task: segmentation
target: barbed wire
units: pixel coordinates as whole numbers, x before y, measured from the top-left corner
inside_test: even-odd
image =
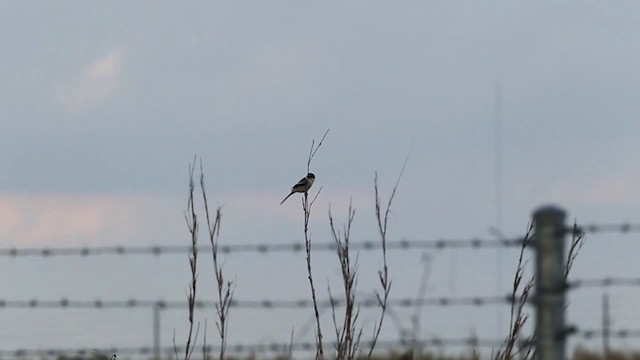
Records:
[[[83,309],[134,308],[150,308],[157,307],[161,309],[184,309],[188,305],[186,300],[177,301],[132,299],[124,300],[96,300],[92,301],[78,300],[71,300],[64,298],[59,300],[40,300],[36,299],[26,300],[8,300],[0,299],[0,308],[74,308]],[[496,304],[511,304],[511,295],[507,296],[465,297],[403,298],[389,299],[388,304],[395,307],[438,306],[480,306]],[[312,307],[312,301],[307,299],[289,300],[234,300],[230,302],[231,307],[253,309],[275,309],[280,308],[284,309],[307,308]],[[341,307],[345,305],[345,301],[338,299],[318,300],[318,307]],[[377,298],[372,297],[360,301],[358,305],[364,308],[377,307],[379,304]],[[215,308],[216,301],[196,301],[195,306],[199,308]]]
[[[186,254],[191,251],[191,247],[184,245],[159,245],[157,246],[115,246],[93,247],[71,247],[51,248],[47,247],[31,248],[6,248],[0,249],[0,256],[9,257],[16,257],[39,256],[43,257],[58,256],[79,256],[83,257],[105,255],[159,255]],[[472,238],[463,239],[410,240],[406,239],[387,242],[387,250],[428,249],[461,248],[489,248],[518,247],[522,245],[523,237],[513,237],[515,238],[493,239]],[[255,243],[224,245],[219,245],[219,251],[226,254],[231,253],[255,253],[300,252],[304,250],[304,243]],[[577,232],[592,233],[617,232],[623,233],[634,232],[640,232],[640,224],[624,223],[617,224],[593,224],[581,225],[577,227]],[[350,249],[358,251],[363,251],[381,249],[381,244],[376,241],[351,242]],[[314,243],[311,248],[316,251],[337,251],[336,243]],[[211,251],[211,246],[200,246],[201,251]],[[573,232],[574,228],[569,228],[567,232]]]
[[[164,245],[160,246],[136,246],[81,247],[53,248],[8,248],[0,249],[0,256],[9,257],[16,257],[39,256],[43,257],[62,256],[83,256],[81,257],[104,255],[156,255],[187,254],[191,252],[191,246],[175,245]],[[433,249],[454,248],[483,248],[512,247],[521,246],[523,238],[501,239],[484,239],[474,238],[470,239],[413,240],[407,240],[391,241],[386,243],[387,250]],[[277,243],[273,244],[263,243],[250,244],[220,245],[217,249],[222,253],[251,253],[300,252],[304,250],[304,243]],[[362,251],[381,249],[381,244],[375,241],[350,242],[350,250]],[[312,245],[312,249],[316,251],[337,251],[336,243],[317,243]],[[198,250],[207,252],[211,251],[211,246],[200,246]]]
[[[579,330],[574,334],[586,339],[599,338],[604,336],[608,336],[612,338],[618,338],[622,339],[627,338],[636,338],[640,337],[640,329],[626,329],[610,330],[606,333],[601,329],[587,329],[583,330]]]
[[[64,298],[58,300],[42,300],[38,299],[16,300],[0,299],[0,308],[148,308],[157,307],[167,309],[185,308],[187,304],[186,300],[156,300],[131,298],[124,300],[72,300]],[[389,299],[389,305],[396,307],[438,306],[479,306],[499,304],[512,304],[512,293],[507,295],[452,297],[441,297],[401,298]],[[234,308],[273,309],[281,308],[285,309],[306,308],[313,306],[311,299],[291,299],[287,300],[277,299],[245,300],[233,299],[230,304]],[[580,279],[569,281],[567,285],[571,288],[602,287],[636,287],[640,286],[640,278],[624,278],[609,277],[597,279]],[[335,298],[319,300],[318,305],[322,307],[334,306],[339,307],[344,306],[344,300]],[[378,306],[378,300],[374,296],[360,301],[358,305],[365,308]],[[195,304],[197,308],[212,308],[216,306],[216,301],[209,301],[197,300]]]
[[[586,233],[619,233],[640,232],[640,224],[626,222],[624,223],[613,223],[593,224],[577,225],[578,229]]]
[[[0,356],[13,356],[17,357],[38,356],[81,355],[101,355],[110,356],[114,354],[119,355],[148,355],[153,353],[153,347],[109,347],[111,348],[73,349],[30,349],[0,350]],[[410,345],[416,345],[425,347],[430,346],[459,346],[482,347],[497,347],[504,343],[504,339],[482,339],[473,337],[465,338],[435,338],[418,340],[416,342],[391,340],[379,340],[376,344],[376,348],[386,349],[399,348],[405,348]],[[296,351],[308,351],[315,350],[316,346],[315,342],[301,342],[289,344],[287,340],[281,343],[237,344],[227,344],[226,348],[229,352],[236,353],[241,353],[254,352],[258,353],[273,352],[283,352],[290,347]],[[205,345],[205,352],[212,352],[220,349],[219,345]],[[174,347],[162,347],[161,353],[174,353]],[[360,345],[366,348],[372,343],[369,341],[361,341]],[[180,346],[175,346],[178,351],[184,351],[184,347]]]
[[[153,354],[154,350],[152,346],[140,347],[75,348],[23,349],[8,350],[4,349],[0,350],[0,357],[55,356],[66,355],[85,356],[104,355],[108,357],[114,354],[119,355],[148,355]],[[504,339],[483,339],[475,337],[459,338],[444,338],[434,337],[429,339],[423,339],[415,341],[411,339],[393,340],[381,340],[377,342],[376,348],[385,349],[405,349],[412,346],[429,347],[456,346],[481,347],[497,348],[504,344]],[[284,352],[290,347],[295,351],[313,351],[317,345],[313,342],[299,342],[290,344],[286,341],[280,342],[248,344],[228,344],[225,348],[231,353],[249,353]],[[640,337],[640,329],[617,329],[608,331],[607,336],[620,339]],[[599,329],[577,330],[574,335],[587,339],[599,338],[606,335]],[[205,345],[205,352],[209,353],[220,349],[219,345]],[[160,349],[162,353],[174,353],[174,347],[164,347]],[[367,347],[371,343],[363,340],[360,345]],[[176,346],[177,351],[184,351],[184,347]]]
[[[630,287],[640,286],[640,278],[636,278],[620,277],[621,278],[613,277],[606,277],[608,278],[590,279],[583,279],[573,280],[568,282],[568,286],[571,288],[590,287],[611,287],[613,286]]]
[[[39,256],[43,257],[60,256],[80,256],[84,257],[106,255],[161,255],[186,254],[191,251],[191,247],[184,245],[159,245],[157,246],[115,246],[93,247],[63,247],[51,248],[47,247],[31,248],[6,248],[0,249],[0,256],[7,257],[18,257]],[[466,239],[407,240],[407,239],[387,242],[387,250],[428,249],[463,248],[491,248],[518,247],[522,245],[523,237],[513,237],[515,238],[493,239],[472,238]],[[261,253],[300,252],[304,251],[304,243],[255,243],[224,245],[219,245],[219,251],[226,254],[233,253]],[[618,232],[622,233],[640,232],[640,224],[625,223],[617,224],[593,224],[581,225],[577,227],[577,232],[592,233]],[[350,249],[358,251],[364,251],[380,249],[382,245],[376,241],[351,242]],[[337,251],[336,243],[314,243],[311,248],[316,251]],[[211,246],[200,246],[201,251],[211,251]],[[569,228],[567,232],[574,232],[573,228]]]

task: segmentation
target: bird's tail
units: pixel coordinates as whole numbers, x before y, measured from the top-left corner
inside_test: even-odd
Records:
[[[282,205],[290,196],[294,194],[294,191],[293,191],[285,197],[281,202],[280,205]]]

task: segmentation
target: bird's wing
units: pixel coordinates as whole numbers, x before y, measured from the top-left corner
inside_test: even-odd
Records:
[[[308,185],[309,180],[305,177],[306,178],[303,178],[296,184],[292,187],[292,190],[295,190],[296,188],[300,188]]]

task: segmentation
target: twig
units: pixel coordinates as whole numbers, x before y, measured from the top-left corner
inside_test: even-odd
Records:
[[[293,358],[293,350],[294,332],[294,328],[292,328],[290,339],[288,346],[285,343],[284,350],[284,359],[287,360],[292,360]]]
[[[191,253],[189,256],[189,261],[191,273],[191,281],[187,296],[188,302],[188,310],[189,314],[188,318],[189,322],[189,330],[186,343],[184,360],[189,360],[193,351],[193,347],[191,346],[193,329],[197,281],[197,261],[198,249],[197,245],[199,224],[197,215],[195,211],[194,198],[194,188],[195,190],[194,180],[195,158],[194,159],[194,163],[189,166],[189,188],[187,209],[185,212],[185,218],[191,239]]]
[[[212,223],[209,209],[202,166],[202,162],[200,159],[200,186],[202,194],[206,216],[208,233],[212,249],[213,264],[217,287],[218,301],[216,304],[217,319],[216,324],[221,340],[219,359],[224,360],[227,340],[228,322],[228,318],[230,306],[234,293],[233,282],[230,281],[226,283],[224,277],[222,268],[219,263],[218,254],[218,250],[220,231],[221,219],[222,215],[220,206],[216,210],[215,218]]]
[[[572,239],[570,247],[565,266],[565,270],[564,277],[565,281],[566,281],[580,249],[581,249],[584,244],[585,237],[585,233],[579,229],[575,220],[572,231]]]
[[[203,345],[202,350],[203,356],[203,360],[208,360],[209,358],[208,349],[206,344],[207,334],[207,319],[205,318],[204,334],[203,339]]]
[[[316,359],[324,359],[324,354],[322,342],[322,335],[320,323],[320,318],[316,294],[312,273],[311,254],[311,237],[309,233],[309,222],[311,211],[311,204],[308,198],[308,193],[305,193],[302,202],[304,214],[304,228],[305,244],[307,268],[308,278],[312,295],[312,299],[316,321],[316,341],[317,345],[316,354]]]
[[[528,319],[528,315],[523,312],[534,283],[534,278],[532,277],[529,279],[518,296],[524,274],[524,270],[526,266],[526,261],[524,261],[524,254],[525,250],[530,243],[533,236],[534,223],[531,223],[524,237],[520,251],[517,268],[514,278],[511,297],[511,308],[509,333],[505,342],[504,349],[499,350],[496,354],[495,359],[504,360],[512,359],[514,355],[513,350],[517,340],[518,340],[522,329]]]
[[[337,322],[336,313],[336,302],[331,291],[331,287],[327,278],[327,289],[329,296],[329,300],[332,312],[332,317],[336,338],[337,340],[334,346],[336,351],[336,359],[340,359],[338,355],[341,350],[341,342],[340,340],[342,336],[341,329]]]
[[[179,359],[178,355],[178,351],[176,343],[175,330],[174,328],[173,335],[173,344],[175,359],[177,360]]]
[[[320,141],[319,141],[317,146],[315,146],[315,139],[312,139],[312,142],[308,158],[307,167],[307,173],[311,172],[310,171],[310,164],[316,153],[322,144],[328,133],[330,129],[327,129]]]
[[[391,210],[391,206],[401,179],[409,159],[410,152],[405,159],[402,167],[387,203],[385,211],[382,217],[381,200],[379,194],[378,179],[378,175],[376,171],[374,178],[375,204],[375,214],[378,226],[382,250],[383,262],[383,270],[379,271],[378,274],[382,291],[382,296],[378,291],[374,291],[381,310],[379,322],[374,327],[374,334],[368,354],[367,358],[371,357],[380,333],[384,319],[387,306],[387,302],[391,287],[391,282],[388,271],[386,249],[387,233],[388,217]]]
[[[322,189],[321,187],[311,202],[309,202],[308,192],[305,192],[302,202],[302,206],[304,215],[304,231],[306,255],[307,269],[308,278],[310,286],[316,322],[316,341],[317,345],[316,352],[316,360],[323,359],[324,357],[322,335],[320,323],[320,315],[317,302],[316,291],[314,284],[312,273],[311,256],[311,236],[309,232],[309,223],[312,207],[314,203],[319,195]],[[316,147],[315,142],[315,138],[312,142],[307,163],[307,173],[310,173],[310,164],[318,150],[321,146],[329,131],[328,128]]]
[[[343,322],[341,326],[338,326],[335,314],[335,305],[333,301],[333,297],[329,288],[334,325],[336,332],[336,359],[354,359],[359,346],[360,335],[362,334],[362,329],[357,329],[356,323],[359,315],[359,309],[356,303],[356,299],[355,295],[357,280],[358,258],[352,265],[349,250],[349,243],[351,227],[355,216],[355,211],[352,207],[352,202],[350,201],[347,224],[344,225],[342,234],[336,229],[330,207],[328,213],[330,223],[331,233],[337,247],[337,253],[341,269],[345,300],[345,309]]]

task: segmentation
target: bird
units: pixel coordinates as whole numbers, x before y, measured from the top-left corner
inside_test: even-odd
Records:
[[[295,193],[305,193],[310,189],[313,184],[315,180],[315,176],[313,173],[309,173],[291,188],[291,192],[281,201],[280,205],[282,205],[289,197]]]

